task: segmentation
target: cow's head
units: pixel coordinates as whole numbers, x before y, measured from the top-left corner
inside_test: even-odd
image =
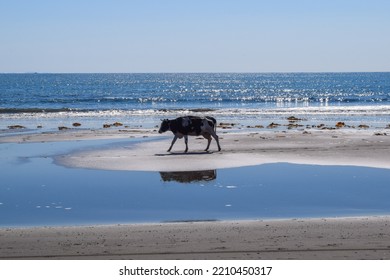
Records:
[[[163,133],[169,130],[170,128],[170,121],[167,119],[163,119],[165,120],[162,120],[159,131],[157,132],[162,133]]]

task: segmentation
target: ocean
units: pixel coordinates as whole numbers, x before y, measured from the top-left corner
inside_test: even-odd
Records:
[[[211,115],[222,121],[238,120],[243,123],[264,123],[294,115],[321,122],[347,121],[356,123],[369,122],[380,128],[390,122],[390,72],[382,73],[182,73],[160,74],[156,73],[138,74],[0,74],[0,130],[6,130],[8,126],[19,124],[31,129],[38,127],[49,130],[77,121],[89,128],[99,128],[104,122],[117,121],[148,127],[154,127],[161,118],[169,118],[190,114],[200,115],[204,114]]]

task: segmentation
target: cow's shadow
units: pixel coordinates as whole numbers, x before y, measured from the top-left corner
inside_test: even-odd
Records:
[[[196,152],[196,151],[194,152],[175,152],[159,153],[154,155],[157,156],[169,156],[186,155],[198,155],[213,154],[213,152],[209,151],[202,151]]]

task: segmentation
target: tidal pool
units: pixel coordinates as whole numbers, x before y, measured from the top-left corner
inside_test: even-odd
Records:
[[[383,215],[390,214],[390,170],[386,169],[344,166],[299,165],[286,163],[266,164],[248,167],[190,172],[163,172],[113,171],[67,168],[53,163],[53,156],[75,147],[75,143],[69,142],[54,143],[0,144],[0,154],[1,181],[0,188],[0,227],[109,224],[127,223],[189,221],[210,220],[256,219],[353,216],[366,215]],[[77,143],[78,148],[87,148],[91,146],[91,141]],[[106,142],[112,146],[113,139]],[[97,144],[101,145],[105,142],[100,140]]]

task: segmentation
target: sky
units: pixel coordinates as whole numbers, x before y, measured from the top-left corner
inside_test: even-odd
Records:
[[[390,71],[390,1],[386,0],[161,0],[70,0],[63,1],[49,0],[0,0],[0,73],[42,72],[47,73],[107,73],[184,72],[353,72]]]

